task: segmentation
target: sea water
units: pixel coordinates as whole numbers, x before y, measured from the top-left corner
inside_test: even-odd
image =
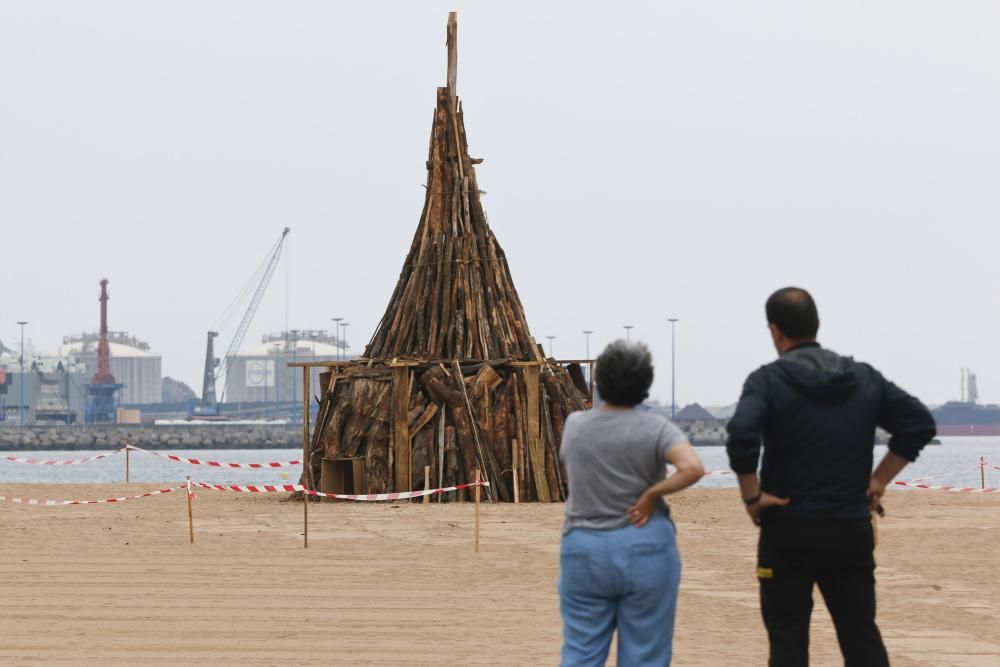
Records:
[[[897,479],[907,480],[926,479],[926,484],[980,487],[979,457],[1000,467],[1000,436],[985,437],[940,437],[941,445],[927,445],[916,461],[906,467]],[[696,447],[707,471],[728,469],[728,462],[724,447]],[[724,475],[716,477],[707,477],[700,482],[701,486],[722,487],[736,486],[734,475]],[[987,469],[985,473],[986,486],[1000,487],[1000,471]],[[887,450],[887,446],[875,446],[874,461],[876,466]]]
[[[1000,437],[941,437],[941,445],[928,445],[915,463],[908,466],[900,476],[900,480],[925,479],[928,484],[978,487],[980,483],[979,457],[1000,467]],[[136,483],[159,484],[180,484],[189,474],[193,481],[226,484],[274,484],[297,483],[302,466],[261,469],[222,468],[176,462],[141,452],[129,453],[130,481]],[[123,452],[96,461],[75,465],[36,465],[19,463],[0,458],[0,483],[57,483],[76,484],[125,482],[125,456]],[[231,450],[178,450],[168,452],[178,456],[208,461],[247,463],[285,462],[301,459],[301,449],[235,449]],[[0,456],[52,460],[88,458],[102,452],[96,451],[46,451],[42,452],[0,452]],[[724,447],[697,447],[697,451],[708,471],[728,470],[728,463]],[[736,483],[734,475],[709,476],[699,483],[706,487],[733,487]],[[1000,471],[987,469],[985,473],[987,486],[1000,487]],[[875,447],[875,462],[885,454],[886,446]]]
[[[20,463],[7,460],[8,456],[41,460],[75,460],[97,455],[103,451],[70,451],[0,452],[0,483],[86,484],[91,483],[121,483],[125,481],[126,453],[120,452],[99,460],[73,465],[44,465]],[[302,469],[300,465],[280,468],[256,469],[222,468],[176,462],[139,451],[131,451],[129,455],[129,481],[135,483],[160,484],[182,484],[189,475],[193,481],[223,484],[293,484],[298,482]],[[287,462],[303,458],[301,449],[231,449],[227,450],[176,450],[158,452],[206,461],[249,463]]]

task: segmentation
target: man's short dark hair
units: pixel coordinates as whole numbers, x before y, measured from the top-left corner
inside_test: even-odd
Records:
[[[786,336],[792,339],[811,339],[816,337],[819,326],[819,319],[817,307],[812,297],[806,290],[796,287],[787,287],[774,292],[766,302],[766,315],[768,323],[774,325]]]
[[[597,359],[595,377],[598,391],[601,398],[609,404],[621,406],[634,406],[643,402],[647,397],[653,378],[652,356],[647,346],[641,343],[618,340],[607,346]]]

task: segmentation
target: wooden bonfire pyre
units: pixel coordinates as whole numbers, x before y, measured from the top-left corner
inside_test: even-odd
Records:
[[[590,394],[579,362],[558,362],[547,358],[531,334],[504,253],[487,223],[474,168],[481,160],[469,158],[462,107],[456,95],[457,17],[449,14],[447,87],[439,87],[430,143],[425,203],[417,230],[390,302],[361,359],[326,363],[328,370],[319,376],[323,394],[310,446],[309,473],[322,490],[380,493],[442,487],[471,481],[476,468],[491,484],[486,493],[489,500],[565,500],[567,487],[558,460],[558,446],[567,414],[590,406]],[[429,482],[425,482],[425,467],[429,467]]]

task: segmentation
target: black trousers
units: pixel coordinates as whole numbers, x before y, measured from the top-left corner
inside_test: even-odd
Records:
[[[769,667],[803,667],[808,665],[809,628],[813,602],[813,585],[817,584],[833,619],[840,647],[847,667],[888,667],[889,661],[875,620],[874,539],[872,525],[868,520],[810,519],[771,515],[763,517],[758,550],[758,577],[760,584],[761,608],[770,643]]]

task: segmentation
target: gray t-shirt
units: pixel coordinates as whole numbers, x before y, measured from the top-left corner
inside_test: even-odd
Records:
[[[687,442],[687,436],[664,416],[641,410],[595,410],[572,413],[566,420],[560,451],[560,458],[567,472],[569,491],[563,533],[575,528],[606,530],[621,528],[628,524],[627,509],[634,504],[648,487],[664,478],[666,473],[665,453],[675,445]]]

